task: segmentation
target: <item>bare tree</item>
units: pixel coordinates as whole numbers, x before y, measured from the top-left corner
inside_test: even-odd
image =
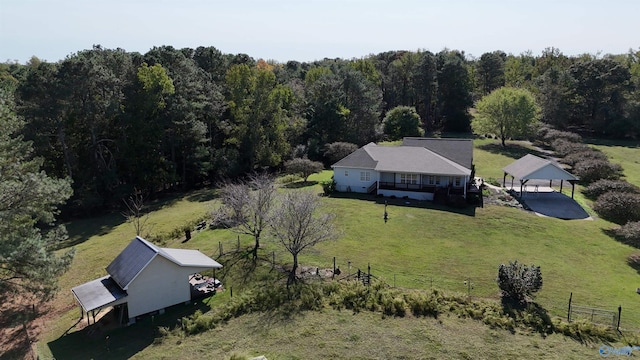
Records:
[[[222,186],[220,194],[222,206],[214,211],[212,215],[215,222],[230,228],[235,232],[252,236],[255,240],[255,244],[252,251],[254,260],[257,259],[257,252],[260,245],[260,240],[263,232],[267,225],[271,215],[272,207],[276,193],[276,189],[273,177],[267,174],[252,174],[248,180],[236,183],[228,183]]]
[[[271,233],[293,257],[293,265],[286,285],[290,285],[296,281],[296,271],[298,267],[298,256],[305,249],[312,247],[321,242],[336,238],[337,234],[333,222],[334,218],[333,214],[320,212],[321,203],[319,197],[313,193],[305,191],[291,191],[284,194],[274,212],[270,224]]]
[[[143,192],[136,188],[134,188],[134,192],[128,198],[124,198],[123,202],[128,210],[122,212],[122,215],[126,218],[127,222],[131,222],[135,229],[137,236],[140,236],[142,232],[146,227],[146,224],[148,220],[149,214],[143,214],[144,205],[145,199]]]

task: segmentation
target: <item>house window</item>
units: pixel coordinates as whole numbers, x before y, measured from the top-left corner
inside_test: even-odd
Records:
[[[455,177],[454,180],[454,186],[457,187],[461,187],[461,177]]]
[[[360,180],[362,181],[366,181],[366,182],[370,181],[370,172],[360,172]]]
[[[428,177],[428,184],[431,185],[440,185],[440,176],[435,176],[431,175],[429,176]]]
[[[348,177],[349,173],[348,174],[348,170],[345,170],[344,172],[344,176],[347,177]]]
[[[400,183],[403,184],[417,184],[417,178],[418,178],[417,174],[400,174]]]

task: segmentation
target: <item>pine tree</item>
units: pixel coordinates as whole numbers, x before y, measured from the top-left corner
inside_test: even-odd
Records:
[[[19,292],[26,292],[37,295],[42,299],[50,298],[56,288],[57,279],[69,266],[74,254],[73,248],[60,255],[55,253],[56,245],[67,238],[65,227],[55,225],[56,208],[71,196],[72,191],[69,180],[49,178],[41,169],[42,160],[32,156],[33,151],[32,144],[23,140],[20,132],[25,123],[14,114],[12,97],[8,92],[0,90],[0,157],[0,298]]]

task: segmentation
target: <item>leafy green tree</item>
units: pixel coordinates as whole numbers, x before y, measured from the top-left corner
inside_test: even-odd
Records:
[[[0,126],[3,130],[0,134],[0,297],[4,298],[15,292],[27,292],[35,294],[44,299],[50,298],[56,288],[57,279],[69,266],[74,254],[74,249],[58,254],[55,251],[59,243],[67,238],[64,227],[55,225],[55,218],[57,207],[68,199],[72,193],[69,181],[51,178],[41,170],[42,160],[33,157],[33,150],[30,143],[23,140],[22,136],[18,135],[24,124],[15,114],[11,97],[4,91],[0,90]]]
[[[518,56],[508,55],[504,63],[504,79],[505,83],[504,85],[512,87],[522,87],[531,90],[533,86],[532,81],[534,80],[535,64],[535,59],[529,51]]]
[[[528,90],[515,88],[503,87],[493,91],[488,95],[479,100],[476,106],[478,114],[474,122],[474,129],[476,133],[490,133],[497,134],[501,140],[502,146],[506,146],[505,139],[523,137],[532,134],[534,127],[538,120],[539,109],[532,94]]]
[[[290,151],[290,146],[286,140],[285,128],[289,123],[290,110],[293,102],[293,93],[289,87],[277,83],[274,73],[267,69],[250,68],[247,64],[233,66],[227,71],[226,80],[228,92],[228,102],[231,118],[228,135],[226,141],[228,145],[235,146],[238,151],[239,157],[237,164],[241,172],[252,171],[259,168],[279,165],[286,154]]]
[[[324,169],[324,165],[321,162],[309,160],[308,158],[295,158],[285,162],[284,166],[287,173],[294,174],[302,176],[305,183],[307,182],[308,178],[311,174],[320,172]]]
[[[388,136],[389,140],[397,140],[407,136],[424,136],[424,131],[421,127],[420,117],[416,111],[415,108],[407,106],[399,106],[390,110],[385,117],[383,121],[383,133]]]

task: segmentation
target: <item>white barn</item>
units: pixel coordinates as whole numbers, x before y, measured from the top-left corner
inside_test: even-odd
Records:
[[[402,146],[379,146],[372,142],[362,147],[333,165],[336,191],[343,192],[369,193],[386,196],[406,197],[419,200],[434,200],[435,191],[443,190],[450,194],[466,195],[472,179],[473,145],[472,140],[464,139],[404,138]]]
[[[189,282],[189,276],[202,271],[223,267],[219,263],[197,250],[192,250],[165,248],[160,248],[140,237],[136,237],[106,268],[108,275],[73,288],[72,293],[82,309],[83,313],[92,314],[105,308],[113,306],[119,309],[122,320],[127,319],[129,323],[135,322],[136,317],[148,313],[158,311],[162,312],[166,307],[191,301],[191,286]]]

